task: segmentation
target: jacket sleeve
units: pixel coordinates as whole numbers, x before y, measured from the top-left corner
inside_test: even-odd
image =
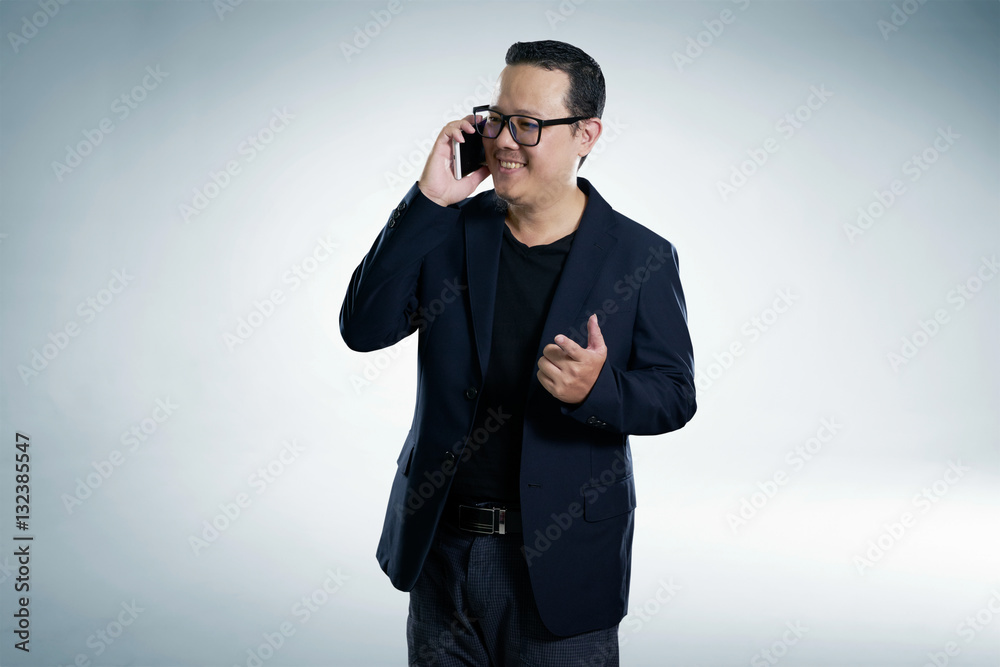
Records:
[[[582,403],[575,406],[562,404],[561,411],[579,421],[600,429],[623,434],[654,435],[679,429],[692,418],[696,410],[693,349],[687,326],[686,305],[679,277],[677,253],[671,244],[669,258],[657,270],[649,270],[648,277],[639,291],[630,357],[626,368],[617,368],[607,359],[591,391]]]
[[[419,306],[417,290],[423,258],[456,229],[461,213],[458,206],[441,207],[424,196],[415,183],[394,210],[370,249],[352,275],[340,314],[340,331],[345,342],[352,350],[364,352],[391,346],[417,329],[415,319]]]

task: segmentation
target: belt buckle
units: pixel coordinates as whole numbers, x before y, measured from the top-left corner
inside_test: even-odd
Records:
[[[464,530],[481,534],[506,534],[506,508],[499,506],[477,506],[459,505],[459,526]],[[463,514],[474,514],[475,518],[469,517],[470,528],[463,525],[464,518]]]

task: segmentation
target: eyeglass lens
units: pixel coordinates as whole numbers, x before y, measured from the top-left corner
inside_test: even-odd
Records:
[[[510,118],[509,129],[515,142],[530,146],[538,143],[540,127],[536,121],[528,117],[515,115]],[[497,138],[502,130],[502,116],[496,112],[484,111],[478,114],[476,120],[480,133],[487,138]]]

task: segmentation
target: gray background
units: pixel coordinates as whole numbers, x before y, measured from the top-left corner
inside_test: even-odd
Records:
[[[998,570],[998,283],[988,266],[998,255],[999,63],[997,2],[614,2],[478,3],[390,2],[71,2],[47,17],[37,2],[0,2],[0,226],[3,518],[0,522],[0,661],[5,665],[70,665],[78,656],[107,665],[243,665],[284,622],[295,630],[263,665],[403,665],[407,596],[394,590],[373,559],[396,455],[408,428],[415,391],[415,340],[370,355],[350,352],[339,337],[338,314],[348,279],[398,200],[420,174],[427,146],[445,122],[486,101],[511,42],[553,38],[577,44],[601,63],[609,85],[604,138],[581,172],[615,208],[665,236],[678,247],[700,385],[698,414],[681,432],[633,439],[638,500],[630,614],[621,626],[623,665],[771,665],[759,652],[768,648],[786,665],[924,665],[935,652],[955,665],[995,665],[1000,659]],[[14,533],[32,535],[30,653],[13,650]],[[14,530],[14,431],[32,436],[30,530]],[[725,197],[718,185],[771,138],[779,150]],[[847,229],[896,179],[905,190],[860,236]],[[213,541],[192,548],[194,537],[242,493],[250,501]],[[241,169],[187,221],[182,211],[230,160]],[[132,601],[143,611],[110,645],[97,639]],[[102,140],[67,173],[53,166],[89,134]],[[829,441],[800,468],[787,455],[819,433]],[[266,319],[250,314],[277,289],[281,300]],[[733,526],[743,500],[761,505],[745,525]],[[271,140],[250,158],[241,145],[250,134]],[[920,345],[905,363],[892,362],[905,338]],[[790,137],[778,122],[797,111],[805,119]],[[908,512],[915,518],[898,539],[885,531]],[[238,344],[230,338],[247,318],[260,325]],[[886,548],[878,561],[859,562],[879,539]],[[123,433],[146,426],[145,440],[133,447]],[[813,86],[833,94],[804,110]],[[322,603],[303,619],[301,599],[315,595]],[[916,173],[908,162],[925,152],[934,162]],[[293,116],[268,137],[275,110]],[[140,86],[126,118],[119,97]],[[312,271],[297,284],[288,272],[297,264]],[[157,400],[177,406],[160,424]],[[979,613],[982,629],[971,633],[964,619]],[[341,588],[319,594],[332,571]],[[785,624],[806,628],[792,645]],[[299,453],[278,465],[286,441]],[[106,302],[88,315],[87,298]],[[26,372],[47,351],[44,369]],[[264,484],[257,469],[278,471]]]

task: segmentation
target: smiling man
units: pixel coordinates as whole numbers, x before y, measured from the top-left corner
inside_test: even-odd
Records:
[[[513,44],[491,105],[443,127],[420,178],[395,209],[350,281],[340,317],[343,339],[355,351],[379,350],[419,330],[417,398],[413,421],[398,458],[377,557],[395,587],[410,593],[407,635],[410,665],[618,665],[618,625],[627,611],[635,498],[629,434],[661,434],[682,427],[696,412],[693,361],[675,249],[664,238],[613,210],[578,170],[601,134],[606,85],[599,65],[582,50],[560,41]],[[458,181],[452,176],[452,140],[464,142],[463,131],[482,134],[487,165]],[[490,175],[495,189],[470,197],[477,186]]]

